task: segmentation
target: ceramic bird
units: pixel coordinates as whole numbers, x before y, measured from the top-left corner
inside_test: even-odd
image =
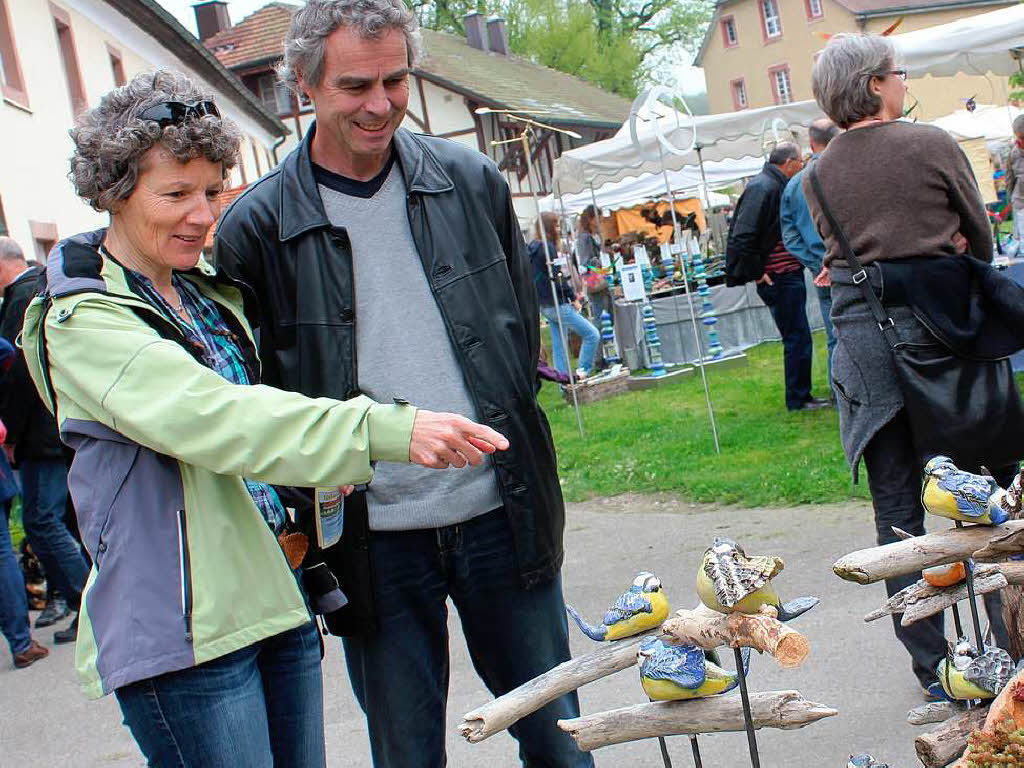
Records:
[[[629,590],[619,596],[603,617],[601,625],[595,627],[587,622],[571,605],[566,605],[566,610],[583,632],[594,641],[615,640],[634,635],[657,627],[668,617],[669,605],[660,581],[653,573],[641,572],[637,576]]]
[[[926,510],[931,514],[965,522],[993,525],[1001,524],[1009,518],[1002,502],[1006,494],[991,477],[959,470],[947,456],[936,456],[927,462],[924,469],[925,481],[922,496],[922,502]]]
[[[1007,652],[995,646],[989,647],[984,654],[978,655],[974,648],[966,638],[962,638],[955,646],[951,646],[946,658],[939,663],[936,671],[943,690],[946,696],[953,700],[990,699],[996,697],[1014,674],[1014,663]]]
[[[883,764],[878,762],[869,754],[864,753],[855,756],[851,755],[848,763],[847,768],[889,768],[888,764]]]
[[[950,563],[950,564],[935,566],[922,570],[922,577],[927,584],[936,587],[948,587],[958,584],[966,579],[967,570],[963,562]]]
[[[670,645],[655,637],[647,637],[642,640],[637,653],[637,659],[642,687],[650,699],[657,701],[667,701],[703,698],[728,692],[737,686],[739,678],[736,672],[724,669],[719,665],[713,651],[705,653],[703,649],[693,645]],[[749,669],[750,648],[743,648],[741,653],[745,674]]]
[[[727,538],[716,538],[712,547],[707,550],[698,573],[697,584],[698,595],[705,606],[720,613],[734,613],[757,614],[765,604],[777,608],[779,621],[788,621],[804,613],[820,601],[814,597],[801,597],[783,605],[770,580],[784,568],[784,560],[774,556],[747,557],[737,543]]]

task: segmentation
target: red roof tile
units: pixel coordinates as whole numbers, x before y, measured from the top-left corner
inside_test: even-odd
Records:
[[[256,11],[237,24],[216,34],[204,41],[204,45],[209,48],[221,63],[228,68],[273,58],[279,58],[282,54],[283,43],[290,24],[291,16],[298,6],[280,2],[273,2]]]

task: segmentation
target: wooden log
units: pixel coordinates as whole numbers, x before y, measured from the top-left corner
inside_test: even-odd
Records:
[[[655,632],[648,633],[605,644],[591,653],[568,660],[513,690],[465,714],[459,728],[460,733],[471,743],[476,743],[504,730],[522,718],[534,712],[560,696],[593,681],[635,665],[637,649],[642,639]]]
[[[982,551],[994,539],[1001,542],[1000,549],[1006,549],[1008,533],[1024,532],[1024,520],[1013,520],[998,526],[968,525],[962,528],[951,528],[889,544],[856,551],[841,558],[833,565],[833,570],[840,578],[862,584],[869,584],[885,579],[917,572],[928,567],[965,560]],[[1024,540],[1015,552],[1024,552]]]
[[[966,582],[947,587],[935,587],[921,579],[890,597],[884,605],[865,616],[866,623],[891,614],[903,613],[902,626],[908,626],[929,616],[936,614],[957,603],[968,598]],[[975,572],[975,593],[981,595],[1000,590],[1008,586],[1008,581],[996,564],[978,567]]]
[[[922,725],[943,722],[956,715],[962,714],[966,708],[961,703],[948,701],[940,701],[923,704],[908,711],[907,718],[908,723],[912,725]]]
[[[942,723],[938,728],[915,738],[915,749],[918,757],[925,768],[941,768],[948,765],[962,754],[966,749],[968,736],[984,724],[988,708],[980,707],[969,710]]]
[[[737,694],[685,701],[657,702],[632,706],[558,722],[558,726],[573,737],[582,751],[590,751],[609,745],[642,739],[681,734],[695,734],[745,730],[741,700]],[[750,699],[751,711],[755,728],[796,729],[838,714],[837,710],[807,700],[797,691],[751,693]]]
[[[806,637],[776,619],[777,613],[773,608],[766,608],[761,614],[749,615],[736,613],[724,615],[702,606],[692,610],[680,610],[662,624],[662,630],[678,644],[693,644],[709,650],[723,646],[735,647],[749,647],[772,655],[782,667],[791,668],[798,666],[805,660],[810,651],[810,643]]]

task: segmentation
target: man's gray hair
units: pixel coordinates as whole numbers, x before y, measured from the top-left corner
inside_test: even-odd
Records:
[[[818,57],[812,72],[812,88],[816,101],[828,117],[843,129],[856,122],[878,114],[882,107],[882,99],[871,90],[871,76],[886,77],[894,69],[897,51],[891,39],[879,35],[841,33],[833,36]]]
[[[788,141],[778,142],[772,150],[768,158],[768,163],[775,165],[782,165],[788,161],[794,159],[798,159],[801,155],[800,147],[796,143]]]
[[[6,236],[0,236],[0,261],[25,261],[23,252],[20,246],[13,238]]]
[[[824,148],[839,134],[840,130],[836,124],[827,118],[819,118],[812,122],[808,128],[808,139],[816,146]]]
[[[138,114],[149,107],[168,101],[188,103],[213,99],[210,95],[185,75],[171,70],[158,70],[139,74],[126,84],[107,93],[97,107],[82,113],[70,134],[75,146],[69,176],[77,193],[97,211],[110,211],[114,204],[130,197],[138,180],[140,159],[158,143],[182,163],[200,157],[222,164],[224,175],[236,164],[241,133],[231,121],[213,116],[189,117],[179,124],[160,127],[155,121],[139,119]]]
[[[284,45],[284,56],[277,68],[279,80],[296,93],[300,93],[299,76],[310,85],[319,85],[323,74],[326,39],[340,27],[352,27],[362,38],[375,39],[390,30],[399,30],[404,34],[410,68],[418,62],[422,50],[418,24],[415,16],[402,0],[310,0],[307,4],[294,13]]]

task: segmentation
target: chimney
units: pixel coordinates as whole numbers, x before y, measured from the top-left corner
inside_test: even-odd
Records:
[[[487,21],[487,26],[489,47],[490,51],[505,56],[509,55],[508,41],[506,23],[503,18],[495,16],[491,18]]]
[[[483,15],[478,12],[472,12],[465,15],[463,19],[467,41],[470,46],[478,50],[487,51],[488,49],[486,29],[486,23]]]
[[[204,41],[221,31],[228,29],[231,24],[226,0],[210,0],[206,2],[197,3],[193,6],[197,27],[199,39]]]

